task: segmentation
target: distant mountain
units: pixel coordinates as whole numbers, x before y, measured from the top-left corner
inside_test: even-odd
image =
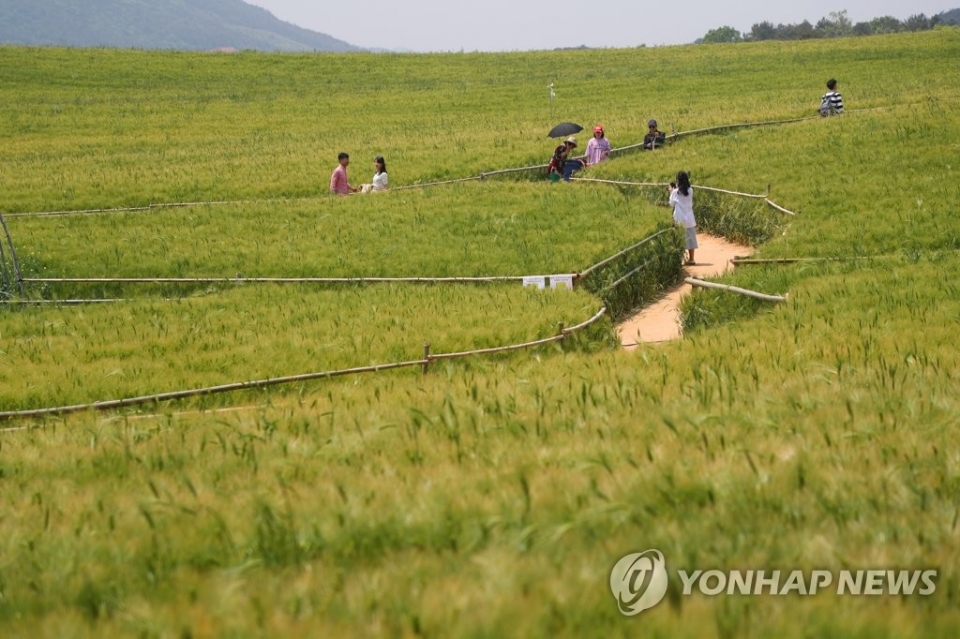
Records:
[[[960,25],[960,8],[957,8],[937,14],[936,16],[941,24]]]
[[[276,18],[267,10],[247,4],[241,0],[0,0],[0,44],[195,50],[226,49],[272,51],[318,51],[335,52],[358,51],[362,49],[328,35],[301,28]]]

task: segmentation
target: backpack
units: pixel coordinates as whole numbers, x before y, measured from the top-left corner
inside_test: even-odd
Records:
[[[835,108],[832,102],[831,95],[829,94],[825,94],[822,99],[821,104],[819,108],[819,113],[822,117],[826,117],[835,114]]]

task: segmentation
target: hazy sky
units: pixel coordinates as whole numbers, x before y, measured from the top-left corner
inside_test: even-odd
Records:
[[[768,0],[688,0],[674,5],[630,0],[244,0],[250,4],[266,8],[278,18],[361,47],[421,52],[436,51],[507,51],[541,49],[585,45],[591,47],[627,47],[690,43],[716,27],[731,26],[745,33],[757,22],[793,24],[808,20],[813,24],[833,12],[845,10],[853,23],[889,15],[901,20],[918,13],[931,16],[960,6],[960,0],[810,0],[779,3]]]

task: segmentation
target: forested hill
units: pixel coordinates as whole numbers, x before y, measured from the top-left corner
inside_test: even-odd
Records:
[[[353,51],[359,48],[325,34],[304,29],[278,19],[266,10],[238,0],[0,0],[0,44],[45,45],[155,49],[208,50],[227,48],[269,51]]]

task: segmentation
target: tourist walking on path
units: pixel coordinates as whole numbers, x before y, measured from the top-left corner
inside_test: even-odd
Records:
[[[673,218],[675,223],[684,228],[685,236],[685,247],[688,253],[686,264],[691,265],[695,264],[694,253],[698,246],[696,234],[697,224],[693,209],[693,189],[690,183],[688,172],[681,171],[677,174],[676,182],[670,184],[669,204],[673,206]]]

